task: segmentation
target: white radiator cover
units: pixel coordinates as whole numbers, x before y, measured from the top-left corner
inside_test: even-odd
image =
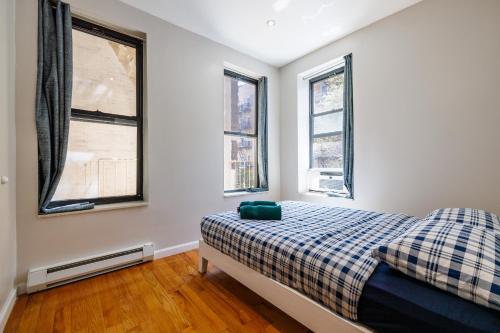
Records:
[[[45,267],[28,270],[27,293],[31,293],[69,283],[97,275],[152,260],[154,255],[154,247],[152,243],[148,243],[139,246],[127,248],[91,257],[81,258],[71,261]]]

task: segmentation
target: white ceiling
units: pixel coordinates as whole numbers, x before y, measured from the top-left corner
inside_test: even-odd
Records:
[[[167,21],[273,65],[282,66],[316,49],[370,24],[416,3],[421,0],[121,0],[121,1],[161,18]],[[276,27],[268,27],[266,23],[270,18],[276,21]]]

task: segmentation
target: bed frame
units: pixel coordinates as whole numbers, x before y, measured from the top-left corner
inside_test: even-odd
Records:
[[[262,297],[305,326],[316,333],[347,332],[363,332],[367,333],[372,331],[365,327],[344,318],[320,304],[312,300],[289,287],[282,284],[255,271],[208,245],[203,240],[199,240],[199,273],[206,273],[208,262],[209,261],[229,275]]]

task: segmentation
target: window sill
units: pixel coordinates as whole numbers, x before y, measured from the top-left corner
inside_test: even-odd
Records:
[[[337,198],[344,199],[353,200],[353,198],[349,197],[347,193],[342,193],[328,194],[325,192],[318,192],[312,191],[308,191],[306,192],[301,192],[300,194],[308,196],[326,197],[329,198]]]
[[[50,214],[38,214],[38,218],[49,218],[70,215],[87,214],[96,213],[104,211],[133,208],[140,207],[145,207],[149,205],[149,203],[145,201],[136,201],[134,202],[128,202],[109,204],[97,205],[92,209],[76,211],[56,213]]]
[[[251,195],[262,194],[269,193],[269,190],[265,190],[261,191],[256,191],[252,192],[250,191],[246,191],[234,192],[224,193],[224,197],[226,198],[242,196]]]

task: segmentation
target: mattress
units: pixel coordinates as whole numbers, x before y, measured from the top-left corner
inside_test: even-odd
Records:
[[[410,227],[419,221],[417,218],[401,214],[387,214],[335,207],[331,207],[302,202],[285,201],[281,203],[283,210],[282,221],[241,220],[236,211],[207,216],[202,219],[201,232],[205,243],[262,274],[294,289],[315,301],[322,304],[348,319],[357,320],[358,304],[364,285],[379,263],[371,257],[371,250],[375,247],[386,243],[401,235]]]
[[[423,282],[416,280],[390,268],[387,264],[381,263],[377,267],[365,285],[359,302],[358,315],[358,321],[380,332],[500,332],[500,313],[441,290]]]

